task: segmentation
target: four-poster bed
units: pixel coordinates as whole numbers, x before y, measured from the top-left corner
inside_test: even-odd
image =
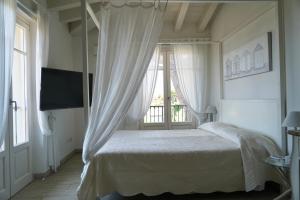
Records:
[[[154,5],[142,7],[142,3],[138,5],[132,6],[126,4],[121,10],[119,6],[103,5],[101,15],[101,25],[99,37],[100,45],[98,51],[96,74],[93,102],[90,115],[88,106],[85,110],[85,116],[88,124],[83,149],[83,158],[85,165],[82,175],[82,181],[78,191],[78,199],[93,199],[104,196],[112,192],[116,191],[124,195],[133,195],[139,193],[143,193],[147,195],[156,195],[166,192],[177,194],[194,193],[192,192],[207,193],[217,191],[230,192],[243,190],[247,191],[263,189],[265,181],[281,182],[275,171],[262,160],[271,155],[281,155],[280,151],[274,142],[261,134],[250,131],[226,124],[220,123],[207,124],[195,130],[173,131],[116,131],[120,123],[124,118],[132,103],[145,74],[156,44],[159,40],[159,35],[162,25],[161,18],[163,11]],[[271,127],[279,121],[270,120],[266,122],[267,132],[262,133],[270,136]],[[86,28],[83,29],[83,45],[86,46]],[[84,65],[87,69],[87,56],[84,56]],[[228,110],[224,109],[220,111],[223,117]],[[269,109],[267,115],[271,118],[272,113]],[[210,178],[214,178],[211,183],[206,181]],[[132,19],[133,23],[129,20],[123,20],[127,17]],[[252,128],[252,130],[261,132],[259,129]],[[263,120],[264,118],[257,117],[256,120]],[[86,80],[83,88],[87,88]],[[258,112],[258,116],[266,116]],[[223,181],[230,179],[230,183]],[[84,21],[86,17],[83,11]],[[198,113],[202,114],[201,108]]]
[[[117,131],[112,137],[95,155],[90,164],[90,168],[82,179],[81,187],[78,194],[80,198],[93,199],[97,196],[102,197],[116,191],[125,196],[130,196],[140,193],[151,196],[169,192],[177,194],[224,192],[262,190],[266,181],[271,181],[282,184],[281,175],[273,168],[263,161],[270,155],[281,155],[281,151],[275,143],[279,143],[277,126],[278,116],[274,114],[278,111],[278,106],[274,101],[268,100],[263,101],[227,100],[222,102],[220,113],[222,119],[228,123],[233,123],[241,127],[247,128],[251,127],[251,131],[224,123],[208,123],[203,125],[198,129],[179,130],[133,131]],[[265,124],[260,128],[256,128],[255,124]],[[248,120],[250,126],[244,126]],[[250,116],[257,115],[256,119]]]

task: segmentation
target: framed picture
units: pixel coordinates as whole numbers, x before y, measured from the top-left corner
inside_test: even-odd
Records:
[[[224,54],[223,59],[223,68],[224,80],[226,81],[243,77],[268,72],[272,70],[272,31],[265,34],[252,40],[238,48],[231,51],[231,52]]]

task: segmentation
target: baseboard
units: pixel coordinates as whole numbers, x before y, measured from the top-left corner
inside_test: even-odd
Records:
[[[82,149],[75,149],[75,153],[82,153]]]
[[[39,173],[33,174],[33,178],[36,179],[43,179],[47,177],[53,173],[54,172],[50,169],[47,170],[47,171],[43,173]]]
[[[72,151],[64,157],[62,158],[58,167],[57,168],[57,172],[61,167],[61,166],[67,162],[69,160],[76,154],[80,154],[82,153],[82,149],[75,149]],[[55,171],[51,168],[49,168],[46,172],[42,173],[39,173],[33,174],[33,178],[36,179],[43,179],[47,177],[53,173],[55,173]]]
[[[74,156],[75,153],[76,155],[76,150],[74,150],[72,151],[60,160],[60,164],[58,168],[60,168],[60,166],[62,166],[64,164]]]

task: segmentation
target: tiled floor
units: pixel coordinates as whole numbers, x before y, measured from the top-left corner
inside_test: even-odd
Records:
[[[52,175],[44,180],[37,180],[33,182],[12,198],[12,200],[76,200],[76,189],[80,181],[80,175],[82,167],[81,155],[77,154],[71,159],[63,165],[57,173]],[[218,193],[205,195],[184,195],[176,196],[169,194],[162,195],[155,197],[145,197],[141,195],[138,195],[134,197],[129,197],[125,198],[117,194],[112,195],[102,199],[105,200],[255,200],[270,200],[274,198],[277,194],[275,192],[267,191],[261,192],[255,192],[247,193],[241,192],[226,194],[222,193]]]
[[[52,175],[48,177],[44,180],[36,180],[23,189],[23,190],[15,195],[11,200],[72,200],[76,199],[76,189],[80,182],[80,176],[81,170],[83,165],[81,159],[81,155],[78,154],[74,156],[61,167],[57,173]]]

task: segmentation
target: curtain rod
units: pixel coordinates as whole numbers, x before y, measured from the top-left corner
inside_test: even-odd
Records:
[[[157,44],[162,45],[169,45],[184,44],[220,44],[220,42],[216,41],[198,41],[196,42],[160,42]]]
[[[195,3],[240,3],[257,2],[276,2],[279,0],[160,0],[160,3]],[[141,0],[127,0],[127,3],[132,3],[136,2],[137,3],[141,2]],[[153,3],[154,0],[143,0],[143,3]],[[113,0],[116,2],[123,2],[123,0]],[[104,2],[107,0],[101,0]]]
[[[184,44],[220,44],[220,42],[218,41],[214,41],[210,40],[210,37],[205,37],[201,38],[185,38],[169,39],[162,39],[157,43],[161,45]]]

